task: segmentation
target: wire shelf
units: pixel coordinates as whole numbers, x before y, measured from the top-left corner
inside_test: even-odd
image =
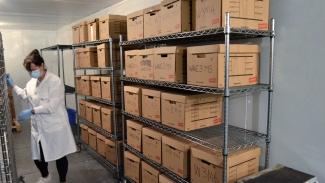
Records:
[[[53,46],[52,46],[40,49],[42,51],[57,51],[57,47],[58,48],[61,50],[71,50],[72,49],[72,45],[55,45]]]
[[[144,44],[148,45],[149,44],[160,44],[167,43],[180,44],[198,42],[211,41],[220,40],[224,40],[224,29],[223,27],[221,28],[217,28],[205,30],[197,31],[185,32],[174,34],[157,37],[141,39],[137,40],[127,41],[123,41],[119,44],[123,45]],[[259,37],[269,37],[273,34],[272,33],[271,31],[259,30],[248,29],[234,28],[230,28],[231,34],[231,39],[243,39]]]
[[[224,90],[223,88],[214,88],[198,86],[183,84],[172,83],[166,82],[162,82],[150,80],[144,80],[133,78],[125,77],[121,77],[121,80],[129,82],[139,83],[142,84],[159,86],[184,90],[200,92],[204,93],[219,94],[223,94]],[[257,84],[259,85],[254,85],[238,87],[233,87],[229,88],[230,92],[231,95],[240,94],[250,93],[254,92],[267,91],[270,87],[269,85],[265,84]]]
[[[92,128],[98,131],[105,136],[112,138],[115,140],[120,140],[122,137],[122,133],[117,133],[116,137],[114,134],[113,134],[107,131],[85,119],[80,116],[78,116],[80,121],[78,121],[82,124],[84,124],[91,127]]]
[[[107,43],[111,42],[110,41],[110,39],[101,39],[103,40],[98,40],[86,42],[75,44],[72,45],[72,47],[81,47],[92,46],[96,46],[100,44]],[[115,43],[119,43],[119,39],[112,39],[112,42]]]
[[[79,142],[87,149],[87,150],[91,155],[107,168],[115,171],[116,173],[117,169],[116,166],[111,163],[107,160],[95,150],[92,148],[87,144],[82,141]],[[119,171],[123,168],[121,167]]]
[[[223,124],[196,130],[188,132],[180,131],[156,122],[149,120],[145,118],[139,117],[123,111],[123,114],[139,121],[172,134],[174,134],[182,138],[192,141],[192,142],[208,148],[214,151],[218,152],[222,152],[224,139],[224,126]],[[267,136],[264,134],[252,131],[237,127],[229,125],[228,130],[229,137],[228,144],[228,149],[236,151],[242,149],[255,145],[266,142]]]
[[[95,97],[86,95],[79,93],[77,93],[77,95],[81,95],[86,97],[86,99],[88,99],[96,101],[107,105],[114,106],[120,106],[121,104],[121,102],[120,101],[116,102],[114,102],[100,98]]]
[[[176,174],[159,164],[152,160],[146,157],[141,153],[128,145],[124,143],[123,146],[131,152],[145,161],[154,167],[158,170],[169,176],[177,181],[177,182],[182,183],[188,183],[191,181],[182,178]]]
[[[100,67],[102,68],[98,67],[84,67],[86,68],[82,67],[80,67],[76,68],[75,66],[74,70],[105,70],[109,71],[116,70],[116,68],[110,67]]]

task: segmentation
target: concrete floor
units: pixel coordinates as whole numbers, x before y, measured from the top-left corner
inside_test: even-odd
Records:
[[[76,153],[68,155],[69,167],[67,178],[67,183],[116,183],[119,182],[112,177],[116,173],[111,172],[105,168],[99,163],[88,153],[86,149],[83,149],[80,153]],[[30,142],[30,136],[31,134],[29,121],[21,123],[22,132],[13,134],[13,139],[15,151],[16,164],[17,168],[18,176],[23,176],[26,183],[35,183],[41,175],[38,170],[33,161],[31,157]],[[59,177],[56,168],[55,162],[49,162],[49,170],[52,175],[52,179],[51,183],[59,183]]]

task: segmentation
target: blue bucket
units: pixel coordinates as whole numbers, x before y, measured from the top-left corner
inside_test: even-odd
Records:
[[[68,108],[66,109],[67,111],[70,125],[76,125],[76,111],[72,109]]]

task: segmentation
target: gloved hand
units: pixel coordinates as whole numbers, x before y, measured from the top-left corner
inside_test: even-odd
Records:
[[[14,83],[10,75],[6,75],[6,78],[8,86],[13,87],[14,85]]]
[[[22,111],[18,116],[18,121],[24,121],[31,117],[32,113],[32,110],[30,109],[29,109]]]

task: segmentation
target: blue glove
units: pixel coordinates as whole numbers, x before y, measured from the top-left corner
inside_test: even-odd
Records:
[[[14,85],[14,83],[10,75],[6,75],[6,78],[8,86],[13,87]]]
[[[18,116],[18,121],[24,121],[31,117],[32,113],[32,110],[30,109],[29,109],[22,111]]]

